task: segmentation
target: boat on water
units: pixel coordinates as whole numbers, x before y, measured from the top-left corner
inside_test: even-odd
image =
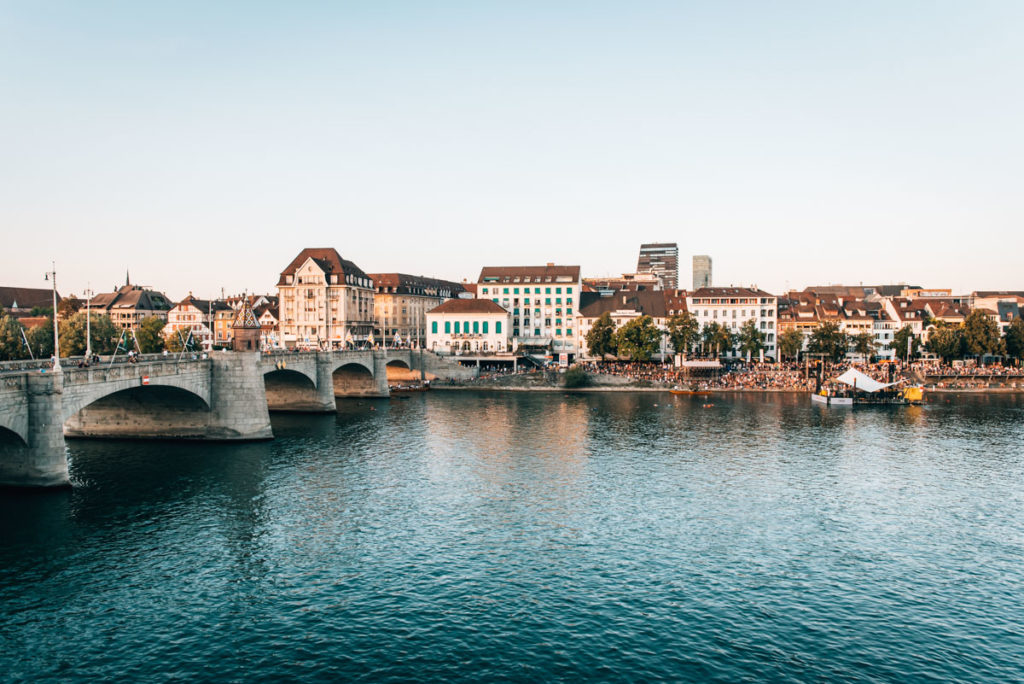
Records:
[[[897,387],[902,381],[890,383],[882,383],[855,369],[851,368],[827,385],[822,387],[811,396],[812,403],[832,407],[849,407],[865,405],[907,405],[920,404],[923,400],[923,388],[917,386]]]
[[[389,389],[392,394],[402,394],[418,392],[424,392],[430,390],[430,384],[428,380],[427,382],[421,384],[397,385],[389,386]]]
[[[708,390],[699,390],[688,387],[675,386],[669,390],[672,395],[706,396],[710,396],[712,393]]]

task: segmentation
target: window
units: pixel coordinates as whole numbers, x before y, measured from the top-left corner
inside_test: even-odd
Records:
[[[475,334],[479,334],[479,322],[474,320],[473,325],[473,333]]]
[[[432,334],[437,334],[438,332],[438,322],[433,320],[431,330]]]
[[[541,292],[540,288],[539,287],[535,287],[537,288],[534,288],[534,294],[540,294]]]
[[[488,293],[488,287],[487,289],[486,287],[482,289],[482,294],[487,295]]]
[[[561,294],[562,292],[562,288],[560,287],[556,287],[555,289],[555,293],[557,294]]]
[[[507,287],[503,288],[503,294],[509,294],[509,289],[510,288]]]
[[[567,287],[566,290],[566,294],[572,294],[572,287]]]
[[[488,334],[489,330],[488,332],[489,322],[487,321],[483,321],[482,326],[482,331],[484,335]]]
[[[449,321],[445,321],[444,324],[444,330],[445,334],[450,334],[451,332],[451,322]]]
[[[460,323],[459,321],[455,321],[454,326],[454,333],[459,335],[460,331]]]
[[[571,306],[573,303],[573,302],[572,298],[566,298],[565,302],[566,304]]]
[[[555,335],[560,337],[561,335],[561,331],[560,329],[556,329],[555,331]]]
[[[497,334],[501,334],[502,330],[502,325],[501,321],[496,321],[495,324],[495,330]]]
[[[514,288],[513,289],[513,293],[517,295],[520,293],[520,288],[516,287]]]
[[[551,294],[551,289],[550,287],[546,287],[545,290],[545,294]]]
[[[555,301],[556,305],[561,305],[561,298],[559,297],[560,298],[556,298]]]
[[[545,304],[546,306],[550,306],[551,304],[551,298],[546,298],[545,300]]]
[[[540,330],[537,328],[535,328],[533,332],[533,335],[537,337],[541,336],[540,335]]]

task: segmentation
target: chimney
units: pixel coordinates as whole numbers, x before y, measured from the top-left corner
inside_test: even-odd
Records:
[[[554,264],[553,262],[547,262],[546,265],[546,267],[551,268],[555,265]]]

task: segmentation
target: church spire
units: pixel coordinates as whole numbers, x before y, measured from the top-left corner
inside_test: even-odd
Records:
[[[126,269],[126,280],[125,284],[126,286],[130,286],[130,280],[129,271],[130,270]]]

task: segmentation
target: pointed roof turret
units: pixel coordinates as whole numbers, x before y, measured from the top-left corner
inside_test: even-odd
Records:
[[[243,299],[232,324],[232,329],[261,329],[260,324],[256,317],[251,304],[250,298],[246,295]]]

